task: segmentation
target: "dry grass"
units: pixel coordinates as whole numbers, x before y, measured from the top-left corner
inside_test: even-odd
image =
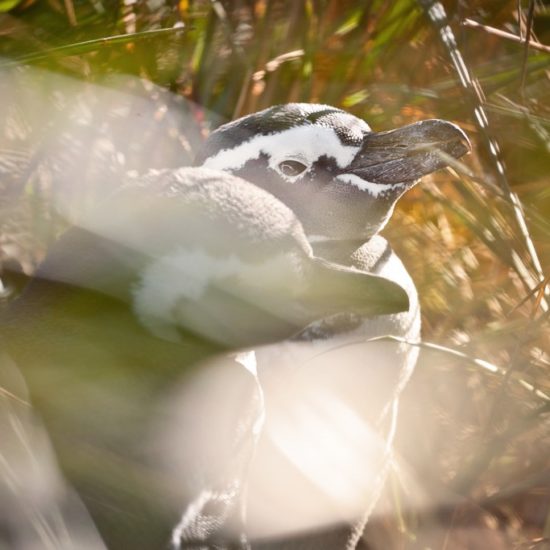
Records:
[[[375,548],[435,548],[442,549],[505,548],[550,548],[550,478],[548,422],[550,386],[550,331],[547,302],[550,267],[550,105],[548,101],[550,56],[544,47],[528,47],[527,41],[550,44],[549,11],[538,2],[493,1],[446,2],[447,20],[429,18],[429,3],[409,0],[363,2],[319,0],[180,1],[178,5],[116,2],[44,3],[29,0],[0,15],[0,53],[7,64],[27,63],[94,82],[111,73],[128,73],[156,83],[196,103],[191,111],[193,124],[205,135],[214,119],[225,120],[277,103],[292,101],[324,102],[349,109],[379,130],[429,117],[451,119],[467,131],[474,144],[474,152],[463,164],[427,179],[403,199],[386,234],[409,268],[422,297],[424,338],[499,366],[496,373],[444,351],[426,350],[405,399],[399,446],[431,503],[441,503],[439,509],[411,509],[398,504],[406,491],[400,485],[387,499],[393,514],[371,525],[366,535]],[[2,174],[0,255],[16,257],[30,270],[56,233],[48,207],[48,188],[29,181],[24,168],[18,178]],[[455,35],[463,66],[448,39],[447,22]],[[170,27],[180,20],[186,25],[184,31],[148,32]],[[461,86],[458,67],[472,80]],[[481,124],[480,107],[488,116]],[[185,139],[190,129],[178,129]],[[184,159],[190,155],[181,144]]]

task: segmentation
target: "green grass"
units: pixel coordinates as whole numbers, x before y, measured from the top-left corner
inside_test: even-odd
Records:
[[[402,408],[413,424],[401,429],[401,449],[406,455],[413,447],[426,448],[413,465],[434,492],[450,491],[464,498],[448,506],[441,531],[434,530],[429,515],[417,510],[396,511],[399,499],[388,498],[396,517],[372,523],[366,535],[383,548],[543,548],[537,541],[550,537],[549,495],[546,458],[549,451],[547,401],[517,381],[521,380],[549,395],[550,343],[546,289],[550,270],[550,154],[549,54],[488,32],[484,25],[525,37],[530,2],[521,2],[521,25],[515,1],[445,3],[448,20],[464,59],[464,68],[476,83],[469,87],[460,85],[455,55],[440,38],[440,24],[431,21],[423,4],[411,0],[356,2],[335,0],[222,2],[193,1],[162,3],[152,10],[144,3],[126,5],[117,1],[0,2],[0,71],[18,71],[31,66],[96,84],[118,73],[154,83],[195,104],[191,111],[194,129],[177,127],[182,159],[190,160],[195,143],[193,132],[206,135],[214,124],[281,102],[308,101],[334,104],[365,118],[374,129],[381,130],[429,117],[447,118],[461,125],[473,141],[474,153],[461,165],[428,178],[401,201],[386,234],[415,278],[423,304],[424,339],[499,366],[498,372],[489,372],[470,360],[440,350],[425,351]],[[30,272],[64,224],[52,215],[50,189],[23,169],[20,178],[0,178],[0,259],[16,256]],[[549,9],[535,1],[532,22],[533,38],[550,43]],[[0,156],[15,143],[5,127]],[[489,121],[483,128],[475,116],[481,102]],[[462,24],[468,19],[476,20],[482,27]],[[490,149],[495,141],[501,150],[497,156]],[[497,162],[506,168],[499,174]],[[172,28],[181,21],[185,28]],[[147,85],[139,92],[147,96]]]

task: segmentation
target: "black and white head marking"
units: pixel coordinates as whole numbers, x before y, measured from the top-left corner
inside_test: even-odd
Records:
[[[422,176],[447,165],[447,156],[458,158],[470,149],[467,139],[460,129],[448,122],[437,120],[425,121],[387,132],[374,133],[366,122],[342,110],[325,105],[295,103],[276,106],[242,118],[221,127],[211,134],[197,160],[208,168],[231,172],[269,191],[293,209],[302,223],[310,240],[363,240],[378,232],[386,223],[398,198]]]
[[[345,112],[326,105],[300,104],[288,104],[273,107],[222,126],[211,135],[198,159],[205,167],[235,172],[244,168],[248,162],[265,156],[270,169],[278,173],[280,177],[290,183],[295,182],[311,169],[315,163],[324,157],[333,159],[335,166],[341,170],[349,165],[360,149],[364,135],[370,131],[370,127],[363,121]]]

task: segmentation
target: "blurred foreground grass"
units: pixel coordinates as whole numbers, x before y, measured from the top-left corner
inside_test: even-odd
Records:
[[[327,103],[350,110],[378,131],[430,117],[450,119],[464,128],[474,143],[474,152],[463,165],[426,179],[401,201],[385,233],[413,275],[423,304],[423,339],[461,351],[471,359],[459,358],[444,351],[425,350],[404,400],[399,448],[429,494],[459,494],[435,518],[426,511],[399,506],[401,485],[385,497],[393,514],[369,525],[367,539],[380,548],[550,548],[550,467],[549,458],[550,332],[546,290],[550,268],[550,49],[550,10],[540,2],[494,1],[444,2],[447,20],[437,4],[410,0],[357,2],[329,0],[167,1],[70,0],[0,1],[0,70],[18,71],[30,65],[89,82],[101,82],[108,76],[124,74],[141,78],[139,94],[157,103],[160,120],[166,100],[146,84],[152,82],[191,102],[189,126],[168,137],[187,165],[197,144],[188,134],[206,135],[214,124],[278,103],[300,101]],[[52,213],[48,185],[30,176],[40,153],[23,154],[24,131],[32,132],[33,119],[5,104],[0,109],[4,118],[2,144],[22,160],[15,178],[12,160],[0,163],[0,261],[17,260],[30,273],[64,223]],[[447,21],[456,39],[461,58],[448,40]],[[460,67],[473,81],[465,86],[456,70]],[[500,367],[493,373],[475,358]],[[485,125],[478,100],[489,118]],[[536,43],[526,48],[525,37]]]

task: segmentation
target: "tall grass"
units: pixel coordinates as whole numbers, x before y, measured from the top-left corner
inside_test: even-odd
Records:
[[[205,136],[214,124],[275,104],[291,101],[323,102],[342,107],[367,120],[376,131],[434,116],[458,122],[474,142],[474,152],[464,163],[427,178],[401,201],[386,234],[414,277],[423,305],[423,338],[442,347],[425,349],[405,400],[399,448],[430,497],[446,503],[436,515],[403,505],[407,491],[397,479],[386,499],[393,514],[369,526],[366,538],[383,548],[541,548],[550,546],[549,400],[550,336],[547,290],[550,270],[550,154],[549,53],[550,32],[548,8],[534,1],[444,2],[445,12],[434,18],[434,4],[424,1],[258,0],[157,2],[126,3],[115,0],[0,2],[0,53],[2,70],[16,71],[30,65],[95,83],[112,74],[129,74],[157,84],[194,103],[189,113],[195,130]],[[62,225],[49,210],[49,188],[30,176],[38,163],[35,152],[28,158],[20,154],[17,176],[7,168],[0,172],[0,259],[15,258],[30,272]],[[4,131],[2,166],[11,167],[13,139]],[[192,143],[190,128],[179,128],[180,144]],[[190,163],[193,151],[181,144],[181,158]]]

